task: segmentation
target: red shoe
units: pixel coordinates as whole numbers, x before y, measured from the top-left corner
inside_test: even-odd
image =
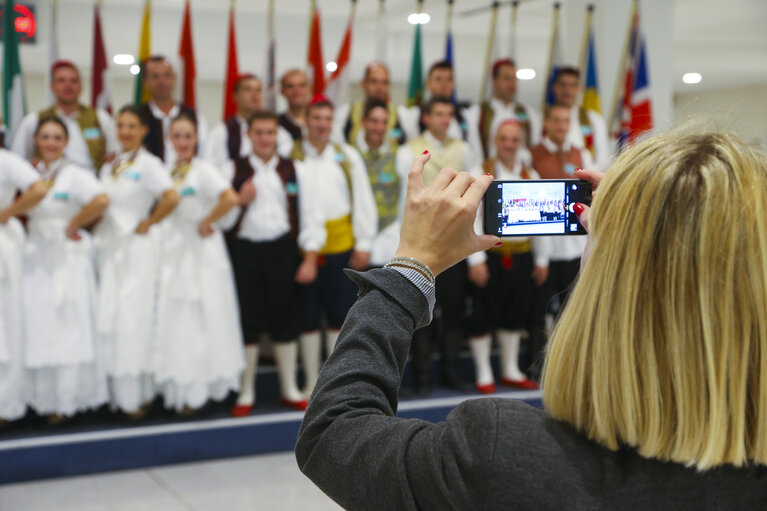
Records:
[[[281,403],[285,406],[297,409],[302,411],[307,409],[308,404],[308,400],[304,399],[301,399],[294,401],[283,398],[281,398]]]
[[[533,381],[526,378],[521,380],[514,380],[503,378],[502,380],[502,384],[513,387],[519,388],[525,390],[536,390],[540,387]]]
[[[253,408],[253,405],[236,405],[231,411],[231,415],[234,417],[244,417],[249,416]]]
[[[491,394],[496,393],[496,387],[494,383],[493,383],[483,385],[475,384],[475,387],[478,392],[484,394]]]

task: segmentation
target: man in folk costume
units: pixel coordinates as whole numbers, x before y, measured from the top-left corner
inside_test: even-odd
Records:
[[[517,89],[516,66],[513,60],[507,58],[498,60],[492,65],[492,96],[490,100],[473,106],[466,110],[465,115],[470,127],[470,143],[474,151],[484,159],[495,157],[495,147],[493,142],[497,128],[502,122],[508,119],[517,119],[522,125],[527,147],[537,144],[541,135],[541,123],[539,115],[533,108],[516,101]],[[525,163],[530,164],[529,154],[526,148],[522,148],[520,155]]]
[[[424,84],[428,98],[435,97],[453,97],[455,86],[453,65],[448,61],[442,60],[434,63],[429,70]],[[403,117],[402,123],[409,140],[415,138],[425,131],[426,127],[422,120],[422,106],[414,106],[407,109],[407,118]],[[462,109],[456,108],[448,130],[448,136],[469,142],[469,126],[466,120]]]
[[[165,57],[157,55],[150,57],[144,62],[142,80],[150,96],[149,101],[143,105],[149,122],[149,129],[143,143],[146,149],[169,165],[175,164],[176,158],[175,151],[169,137],[169,130],[171,121],[182,112],[196,120],[198,137],[198,147],[204,147],[207,140],[207,124],[204,117],[193,108],[178,102],[174,96],[176,88],[176,75],[171,64]]]
[[[253,74],[240,74],[233,87],[233,95],[236,108],[236,113],[223,122],[216,125],[210,132],[204,151],[204,158],[215,165],[219,166],[230,160],[250,156],[253,152],[248,132],[248,119],[258,110],[262,108],[263,97],[261,80]],[[292,142],[288,134],[284,133],[285,140],[280,140],[281,131],[278,131],[278,148],[281,144],[288,144]]]
[[[345,142],[353,144],[361,127],[363,113],[365,101],[372,98],[386,102],[389,111],[388,132],[388,137],[395,140],[401,145],[405,142],[407,136],[400,121],[401,115],[407,117],[407,108],[395,105],[390,100],[391,86],[388,67],[380,62],[372,62],[365,67],[365,72],[361,84],[364,94],[364,98],[355,102],[338,106],[336,110],[332,138],[336,142]]]
[[[65,150],[65,157],[73,163],[84,168],[96,171],[113,155],[117,152],[117,147],[115,127],[112,117],[104,110],[91,108],[80,103],[79,98],[82,89],[81,78],[78,70],[72,62],[59,59],[51,67],[51,90],[55,100],[55,104],[41,111],[28,114],[21,122],[10,147],[11,151],[28,160],[36,158],[34,142],[34,135],[40,119],[48,117],[59,117],[66,124],[69,135],[69,141]]]
[[[573,145],[568,138],[571,124],[571,108],[566,105],[552,105],[547,109],[544,121],[545,135],[541,143],[531,148],[533,165],[543,179],[572,179],[574,170],[578,168],[593,168],[594,163],[590,152],[583,148]],[[536,309],[533,314],[533,321],[537,326],[530,328],[531,342],[535,346],[546,342],[531,338],[540,334],[544,327],[544,318],[547,312],[555,317],[565,304],[567,297],[580,269],[580,261],[586,242],[586,236],[550,236],[551,247],[549,269],[549,277],[544,285],[536,289],[538,296],[536,300]]]
[[[492,393],[496,390],[490,362],[492,334],[496,334],[500,348],[501,382],[505,385],[529,390],[536,389],[537,385],[520,370],[518,358],[521,339],[534,309],[530,298],[547,279],[550,243],[547,237],[514,237],[504,239],[502,246],[473,254],[467,259],[469,267],[468,274],[472,286],[471,347],[475,368],[477,390],[482,393]],[[524,143],[523,126],[518,120],[510,119],[503,122],[497,129],[494,141],[497,156],[485,161],[481,167],[474,170],[474,175],[492,174],[496,180],[524,180],[541,178],[536,171],[520,160],[519,155]],[[484,232],[482,210],[477,215],[475,229],[479,234]]]
[[[578,68],[572,67],[564,67],[559,70],[553,86],[553,91],[556,103],[570,107],[571,111],[568,139],[574,145],[589,150],[595,163],[597,169],[605,169],[609,163],[610,155],[610,147],[607,126],[603,117],[597,112],[593,110],[588,110],[577,104],[578,95],[580,90],[580,72]]]
[[[436,302],[440,312],[430,326],[417,331],[414,335],[411,349],[413,357],[416,393],[428,393],[431,389],[431,350],[432,339],[438,338],[441,352],[441,383],[445,386],[456,388],[465,388],[457,374],[458,351],[463,337],[463,323],[466,293],[466,262],[461,262],[437,276]],[[449,97],[433,97],[423,107],[423,121],[427,129],[422,135],[410,141],[399,149],[397,157],[397,166],[401,173],[408,172],[416,156],[427,150],[432,154],[423,171],[424,184],[428,186],[433,182],[442,168],[448,167],[458,172],[471,170],[476,162],[469,145],[462,140],[448,137],[447,132],[454,115],[454,105]]]
[[[397,167],[396,158],[399,147],[396,141],[387,138],[387,129],[389,113],[386,102],[375,99],[368,99],[365,104],[362,123],[363,129],[359,131],[354,146],[359,152],[364,162],[377,207],[378,219],[377,234],[373,243],[371,253],[371,266],[382,267],[394,257],[399,241],[399,234],[407,182],[407,173],[402,173],[403,169]]]
[[[325,316],[328,328],[325,337],[327,354],[332,351],[347,313],[356,299],[357,289],[343,272],[345,267],[361,270],[369,268],[372,243],[376,235],[377,217],[376,205],[364,163],[358,152],[350,145],[331,142],[330,137],[333,124],[333,106],[325,96],[315,96],[306,108],[307,137],[295,142],[290,158],[301,162],[314,181],[314,193],[321,203],[327,237],[320,251],[317,280],[307,288],[301,344],[302,359],[306,380],[305,396],[309,396],[316,382],[320,364],[321,347],[320,319]]]
[[[251,142],[251,155],[237,158],[223,167],[239,196],[241,208],[233,226],[228,232],[228,243],[237,286],[246,355],[246,368],[243,374],[241,391],[232,414],[236,416],[249,415],[255,401],[255,380],[258,357],[258,343],[264,334],[272,340],[281,386],[282,404],[304,410],[307,404],[296,383],[297,354],[305,287],[316,279],[318,251],[325,243],[325,234],[312,171],[301,164],[279,156],[277,152],[277,115],[267,111],[257,111],[249,119],[248,135]]]
[[[278,145],[278,150],[285,155],[292,150],[292,143],[305,137],[306,131],[306,108],[311,98],[310,93],[309,78],[305,71],[298,69],[290,69],[283,74],[281,81],[281,92],[288,105],[287,110],[278,116],[280,140],[284,139],[284,134],[289,135],[292,142],[285,147]]]

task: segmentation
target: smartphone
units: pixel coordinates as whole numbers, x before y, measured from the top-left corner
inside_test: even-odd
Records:
[[[575,203],[591,204],[592,196],[592,187],[589,182],[576,179],[564,179],[562,180],[533,180],[495,181],[486,192],[484,198],[484,233],[500,236],[581,235],[587,234],[577,217],[573,209]]]

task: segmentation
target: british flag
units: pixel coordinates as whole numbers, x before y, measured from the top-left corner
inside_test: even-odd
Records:
[[[615,113],[613,119],[613,133],[617,141],[618,152],[622,150],[626,145],[630,144],[641,134],[652,128],[652,114],[649,76],[647,63],[646,46],[641,32],[639,11],[635,2],[627,49],[624,59],[622,86],[619,90],[621,95],[616,102]]]

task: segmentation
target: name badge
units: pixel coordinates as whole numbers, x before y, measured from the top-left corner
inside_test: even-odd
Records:
[[[521,112],[516,115],[516,116],[519,121],[524,122],[528,120],[528,116],[526,112]]]
[[[53,193],[53,199],[65,201],[69,199],[69,197],[68,192],[64,191],[58,191]]]
[[[395,178],[395,177],[394,173],[387,172],[385,173],[380,174],[379,178],[379,182],[383,184],[388,184],[394,182]]]
[[[285,186],[287,194],[292,195],[296,195],[298,192],[298,186],[296,182],[287,182]]]
[[[141,174],[135,171],[126,171],[123,175],[127,178],[131,179],[135,181],[139,181],[141,177]]]
[[[590,135],[592,132],[592,130],[590,126],[586,125],[582,125],[581,128],[582,133],[585,135]]]
[[[401,129],[396,127],[392,128],[389,132],[389,138],[396,139],[398,139],[402,137],[403,133]]]
[[[572,175],[576,169],[576,166],[571,163],[566,163],[564,166],[564,171],[568,174]]]
[[[181,197],[186,196],[191,196],[196,194],[195,189],[191,187],[186,187],[181,189],[179,193]]]
[[[465,121],[461,121],[459,124],[460,129],[463,131],[468,131],[468,125]]]
[[[83,131],[83,135],[86,140],[93,140],[97,139],[101,137],[101,130],[97,127],[89,127],[91,128],[87,128]]]
[[[340,152],[336,152],[335,155],[335,160],[337,163],[341,163],[345,160],[345,156],[344,154]]]

